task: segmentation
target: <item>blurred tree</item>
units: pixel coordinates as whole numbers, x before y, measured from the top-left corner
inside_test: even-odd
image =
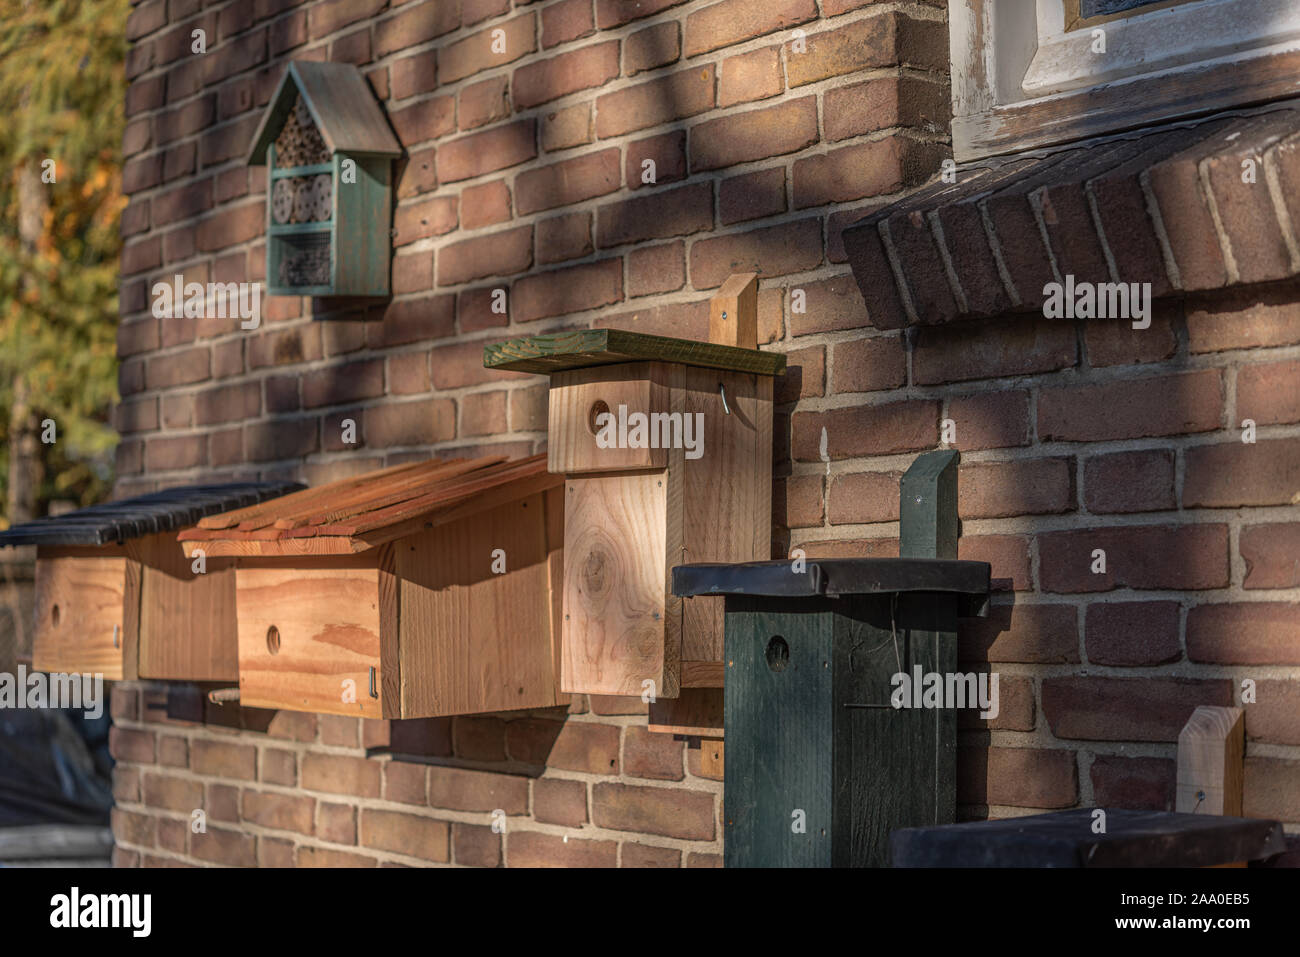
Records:
[[[123,31],[130,0],[0,0],[0,233],[0,474],[5,512],[0,525],[45,513],[50,499],[72,499],[83,505],[104,497],[110,488],[115,435],[108,416],[117,397],[115,353],[120,214],[125,204],[120,188],[126,44]],[[47,443],[52,420],[55,442]]]

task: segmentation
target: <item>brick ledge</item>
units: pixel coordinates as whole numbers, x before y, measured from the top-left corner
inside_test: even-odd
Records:
[[[990,158],[957,169],[956,184],[937,179],[905,199],[878,210],[844,230],[843,243],[873,326],[886,329],[1041,309],[1044,286],[1072,274],[1077,282],[1150,282],[1153,298],[1281,279],[1300,274],[1300,101],[1288,101],[1243,116],[1240,112],[1144,130],[1099,142],[1072,145],[1050,153]],[[1245,161],[1253,160],[1254,183],[1245,181]]]

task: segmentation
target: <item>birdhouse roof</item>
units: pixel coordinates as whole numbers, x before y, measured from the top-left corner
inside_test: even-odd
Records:
[[[564,476],[548,474],[545,453],[516,461],[500,456],[407,463],[308,489],[249,507],[206,518],[179,535],[187,554],[200,547],[207,556],[350,555],[562,484]]]
[[[0,534],[0,545],[97,546],[122,543],[126,540],[185,527],[208,515],[250,505],[303,488],[298,482],[268,482],[181,486],[131,498],[103,503],[60,515],[47,517],[16,525]]]
[[[402,148],[388,124],[382,109],[360,71],[353,64],[309,61],[292,61],[289,65],[266,110],[254,136],[247,160],[248,165],[265,165],[267,148],[276,138],[292,110],[295,94],[301,94],[331,153],[342,152],[359,155],[400,156]]]

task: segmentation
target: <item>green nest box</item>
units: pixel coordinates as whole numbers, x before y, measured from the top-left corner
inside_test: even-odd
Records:
[[[388,296],[389,289],[392,164],[402,150],[360,71],[351,64],[299,61],[290,64],[267,108],[249,151],[248,165],[267,165],[267,292],[271,295],[347,296]]]

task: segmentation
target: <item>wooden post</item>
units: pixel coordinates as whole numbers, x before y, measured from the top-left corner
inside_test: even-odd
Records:
[[[956,450],[939,450],[919,455],[903,476],[900,487],[900,558],[935,558],[956,559],[959,530],[957,503],[957,468],[960,457]]]
[[[1177,812],[1233,816],[1241,816],[1244,766],[1244,712],[1240,707],[1198,706],[1179,734],[1177,764],[1176,808]]]
[[[731,274],[710,302],[709,342],[751,349],[757,349],[757,273]]]

